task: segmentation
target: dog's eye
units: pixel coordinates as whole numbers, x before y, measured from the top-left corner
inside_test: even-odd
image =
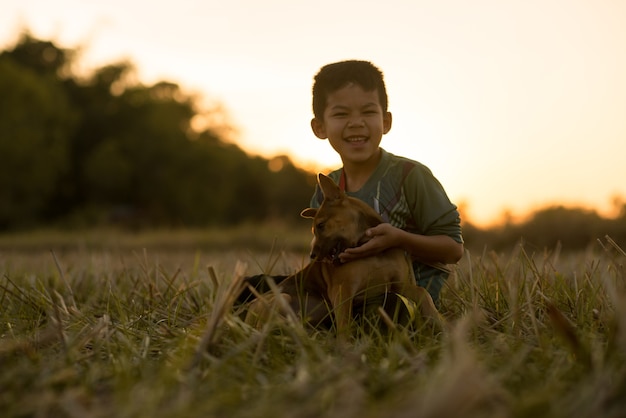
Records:
[[[320,222],[318,223],[317,223],[315,227],[316,227],[316,230],[321,231],[323,231],[324,227],[325,227],[325,223],[324,222]]]

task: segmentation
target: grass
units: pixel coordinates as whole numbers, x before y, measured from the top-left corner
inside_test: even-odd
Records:
[[[22,237],[15,249],[0,238],[0,409],[5,417],[208,417],[431,417],[452,416],[475,417],[620,417],[626,409],[626,254],[608,238],[581,253],[561,253],[558,248],[543,252],[520,245],[506,254],[467,252],[442,294],[442,313],[449,319],[450,329],[441,335],[419,326],[382,332],[355,323],[355,337],[348,346],[337,345],[331,331],[308,332],[295,322],[277,318],[257,332],[242,322],[232,304],[232,288],[243,275],[262,271],[280,273],[297,270],[304,261],[303,251],[286,251],[290,244],[267,242],[266,252],[228,249],[169,234],[178,246],[147,246],[159,240],[131,236],[115,242],[64,237],[59,251],[50,237],[43,250],[36,239]]]

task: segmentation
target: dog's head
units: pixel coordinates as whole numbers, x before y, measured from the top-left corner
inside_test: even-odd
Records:
[[[324,195],[324,199],[319,209],[307,208],[300,213],[302,217],[313,219],[313,232],[314,236],[311,251],[311,258],[320,261],[327,261],[337,264],[339,260],[338,255],[347,248],[359,246],[368,240],[365,234],[366,229],[384,222],[376,211],[361,200],[347,196],[330,178],[320,173],[318,177],[318,183]]]

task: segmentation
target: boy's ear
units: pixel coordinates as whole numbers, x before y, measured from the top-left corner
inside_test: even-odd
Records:
[[[392,125],[392,116],[391,112],[386,112],[383,116],[383,134],[387,134],[390,130]]]
[[[326,131],[325,129],[325,125],[323,121],[317,118],[313,118],[311,121],[311,127],[314,134],[320,139],[326,139],[327,137]]]

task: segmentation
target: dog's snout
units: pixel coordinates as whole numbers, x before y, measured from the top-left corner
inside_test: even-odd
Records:
[[[313,259],[317,259],[324,256],[324,251],[316,242],[316,245],[314,245],[311,247],[310,254],[310,258]]]
[[[317,244],[317,240],[315,235],[314,233],[310,246],[310,258],[312,259],[316,259],[319,251]]]

